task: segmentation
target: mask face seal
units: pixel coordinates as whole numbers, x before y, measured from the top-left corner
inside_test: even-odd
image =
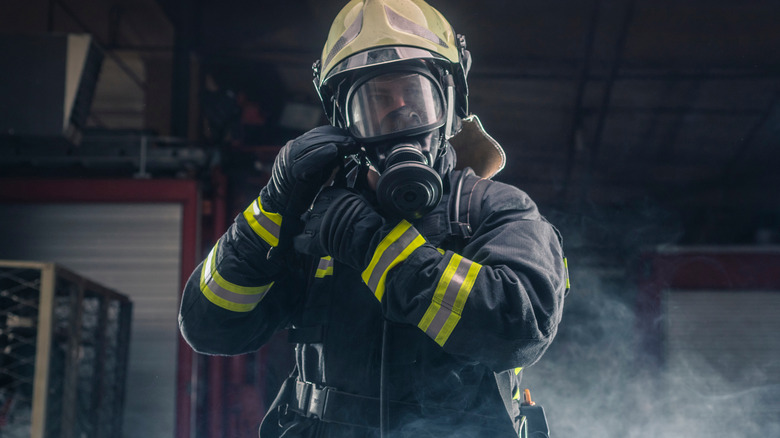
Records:
[[[381,71],[358,78],[349,89],[345,101],[344,119],[351,134],[362,144],[371,165],[380,175],[376,191],[381,208],[388,214],[410,220],[418,219],[433,210],[441,200],[442,192],[441,176],[432,168],[443,144],[442,131],[448,116],[447,107],[451,105],[431,71],[423,66],[408,65],[389,71]]]

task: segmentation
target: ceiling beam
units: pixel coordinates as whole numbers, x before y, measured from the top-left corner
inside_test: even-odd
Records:
[[[614,58],[612,62],[610,72],[602,97],[600,112],[598,118],[596,128],[586,162],[586,179],[583,185],[582,202],[588,199],[590,188],[590,181],[592,177],[593,170],[598,157],[607,116],[611,102],[612,91],[620,69],[625,51],[627,38],[634,14],[636,0],[629,0],[625,8],[620,29],[616,41]]]
[[[585,41],[585,57],[580,69],[578,82],[571,124],[567,142],[568,148],[565,164],[565,178],[561,190],[561,195],[565,196],[570,184],[574,165],[575,156],[582,141],[583,103],[585,91],[591,67],[591,59],[593,55],[594,40],[601,8],[601,0],[594,0]]]
[[[112,50],[108,49],[106,43],[99,40],[98,35],[92,28],[81,20],[75,12],[70,8],[68,4],[61,0],[52,0],[62,11],[72,19],[74,23],[84,31],[92,36],[93,41],[101,52],[107,57],[116,63],[116,64],[127,76],[132,81],[142,90],[146,90],[146,82],[141,78]]]
[[[753,163],[761,163],[776,172],[776,167],[779,163],[774,163],[766,160],[772,156],[767,151],[771,148],[776,148],[780,142],[780,92],[776,92],[763,115],[750,129],[745,136],[743,141],[732,159],[727,162],[722,172],[721,179],[729,184],[756,170],[747,168]],[[752,158],[751,155],[760,155]],[[773,156],[778,157],[777,152]]]

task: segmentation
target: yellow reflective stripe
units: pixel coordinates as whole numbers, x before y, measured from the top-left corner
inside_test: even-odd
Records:
[[[570,281],[568,264],[567,259],[566,257],[563,258],[565,270],[566,288],[567,292],[570,288]]]
[[[438,283],[430,304],[418,326],[422,330],[442,346],[446,343],[455,327],[459,321],[466,302],[478,274],[482,266],[457,254],[453,254]]]
[[[454,254],[450,260],[444,272],[440,278],[433,296],[431,305],[429,307],[418,325],[420,329],[427,332],[430,325],[440,308],[440,304],[445,291],[458,265],[461,256]]]
[[[373,273],[382,256],[386,249],[400,237],[411,225],[408,221],[403,220],[379,243],[367,268],[363,271],[362,276],[364,282],[368,284]]]
[[[514,371],[515,375],[519,375],[519,374],[522,370],[524,368],[520,367],[518,367],[514,369]]]
[[[445,324],[440,333],[436,336],[435,341],[443,346],[447,341],[452,332],[459,321],[466,301],[470,293],[477,275],[482,266],[473,262],[469,268],[469,269],[465,280],[459,289],[454,307]]]
[[[273,282],[267,285],[256,287],[250,287],[237,285],[226,280],[220,275],[216,268],[216,255],[218,247],[218,242],[211,251],[204,264],[202,269],[200,281],[200,287],[201,291],[208,300],[214,304],[225,309],[238,312],[248,312],[255,308],[258,303],[262,300],[266,293],[272,286]]]
[[[361,276],[364,282],[374,293],[377,299],[381,301],[384,294],[386,277],[388,272],[394,267],[402,262],[416,249],[424,244],[425,240],[413,226],[407,220],[402,220],[378,245],[367,268],[363,272]]]
[[[281,215],[276,213],[266,212],[262,207],[258,199],[255,200],[244,210],[243,215],[252,229],[254,230],[256,234],[273,247],[278,246],[282,219]]]
[[[331,256],[325,256],[320,259],[317,269],[315,273],[315,278],[323,278],[326,276],[333,275],[333,261]]]

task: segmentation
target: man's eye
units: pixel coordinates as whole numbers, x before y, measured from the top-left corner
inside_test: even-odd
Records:
[[[391,96],[384,94],[377,94],[371,96],[371,101],[376,105],[385,106],[389,105],[392,101],[392,100]]]

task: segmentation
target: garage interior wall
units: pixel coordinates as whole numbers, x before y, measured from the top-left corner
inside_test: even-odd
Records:
[[[176,388],[177,328],[176,322],[181,256],[181,240],[182,206],[174,203],[72,204],[27,203],[23,204],[0,204],[0,259],[52,261],[130,297],[134,304],[123,432],[123,437],[174,437]]]
[[[666,317],[664,331],[665,363],[674,375],[682,375],[689,370],[711,370],[723,378],[718,383],[718,390],[743,391],[747,388],[763,388],[780,385],[780,339],[777,335],[780,331],[780,290],[720,290],[664,290],[662,303]],[[768,401],[761,407],[768,415],[780,409],[779,400],[775,399],[773,407]],[[692,377],[688,383],[693,388],[697,382]]]

